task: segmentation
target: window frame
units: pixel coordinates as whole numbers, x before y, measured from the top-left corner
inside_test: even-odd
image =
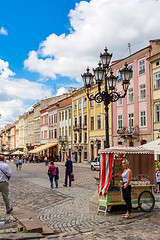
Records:
[[[146,110],[142,111],[140,111],[140,127],[146,127],[147,126],[146,119],[147,121],[146,114]],[[145,115],[141,115],[141,113],[145,113]],[[142,123],[143,121],[143,125]],[[144,125],[144,123],[145,123],[145,124]]]

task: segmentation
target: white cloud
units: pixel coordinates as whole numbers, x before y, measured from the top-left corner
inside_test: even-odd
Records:
[[[67,89],[66,89],[63,87],[62,87],[58,89],[57,92],[56,96],[63,95],[63,94],[68,92]]]
[[[8,33],[6,29],[3,28],[5,27],[1,27],[0,31],[0,35],[8,35]]]
[[[30,71],[36,72],[40,73],[43,77],[50,77],[55,79],[57,74],[59,75],[77,79],[77,81],[82,81],[80,76],[84,71],[87,66],[95,67],[99,60],[99,53],[102,52],[105,46],[109,47],[109,52],[114,52],[113,59],[124,57],[122,54],[127,47],[129,42],[131,43],[132,53],[134,49],[138,51],[140,47],[144,47],[150,43],[147,41],[159,35],[160,29],[159,23],[160,21],[160,2],[155,0],[132,0],[128,1],[124,0],[92,0],[89,2],[81,1],[72,11],[71,9],[69,14],[71,34],[65,35],[63,32],[59,37],[54,33],[47,37],[45,41],[41,42],[37,51],[31,51],[28,58],[24,62],[24,67]],[[137,45],[137,49],[134,47],[135,43],[141,41],[141,44]],[[151,32],[157,33],[152,36]]]
[[[40,100],[45,97],[51,97],[52,95],[52,89],[42,84],[43,83],[32,82],[26,79],[18,79],[14,77],[15,73],[12,72],[9,68],[9,64],[0,59],[0,113],[1,114],[0,121],[0,128],[6,124],[12,122],[22,114],[24,113],[26,108],[28,108],[28,102],[35,102],[36,100]]]

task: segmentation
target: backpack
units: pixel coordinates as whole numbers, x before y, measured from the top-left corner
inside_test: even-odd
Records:
[[[52,175],[52,170],[50,169],[48,169],[48,176]]]

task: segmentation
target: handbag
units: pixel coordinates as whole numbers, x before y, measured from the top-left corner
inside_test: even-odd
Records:
[[[50,169],[48,169],[48,176],[52,175],[52,170]]]
[[[74,173],[71,173],[71,181],[74,181]]]

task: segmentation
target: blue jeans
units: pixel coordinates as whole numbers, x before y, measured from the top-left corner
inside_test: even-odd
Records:
[[[53,178],[54,176],[53,175],[49,175],[49,179],[51,184],[51,187],[53,187]]]
[[[65,184],[67,187],[67,179],[69,175],[69,187],[71,187],[71,173],[69,173],[65,172]]]

